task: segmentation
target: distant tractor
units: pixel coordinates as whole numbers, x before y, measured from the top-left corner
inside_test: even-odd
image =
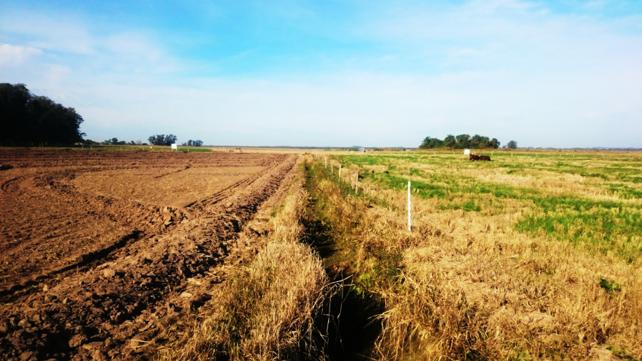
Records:
[[[481,155],[470,153],[469,156],[469,160],[472,161],[491,161],[491,160],[490,156],[486,155]]]

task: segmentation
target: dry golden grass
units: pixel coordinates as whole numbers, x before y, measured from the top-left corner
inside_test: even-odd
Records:
[[[307,202],[306,195],[302,188],[300,173],[298,179],[288,190],[284,201],[273,209],[274,214],[271,220],[272,230],[266,245],[249,264],[236,268],[222,287],[219,297],[210,301],[211,311],[198,327],[184,335],[179,341],[162,351],[161,358],[175,360],[201,360],[220,359],[243,360],[310,359],[323,359],[323,351],[315,332],[314,321],[326,297],[328,281],[320,260],[309,247],[300,243],[302,228],[300,221]]]
[[[439,209],[440,199],[415,197],[414,210],[416,227],[411,235],[405,229],[405,193],[373,183],[363,185],[368,191],[365,196],[355,195],[346,187],[354,167],[343,167],[345,180],[339,183],[336,173],[325,172],[322,159],[313,169],[324,219],[330,224],[343,261],[352,265],[359,286],[377,294],[384,300],[386,311],[381,315],[383,330],[376,344],[376,357],[383,360],[536,359],[642,359],[642,269],[639,262],[627,263],[615,253],[595,253],[589,245],[550,240],[545,237],[516,231],[514,225],[522,217],[532,213],[528,202],[511,198],[496,199],[488,195],[478,195],[495,206],[501,205],[501,211],[489,207],[478,212],[465,212],[461,210]],[[574,181],[575,175],[557,178],[540,171],[541,181],[534,178],[512,180],[506,175],[497,176],[493,181],[536,188],[545,193],[556,194],[560,191],[571,194],[578,189],[564,181]],[[585,182],[590,185],[575,193],[602,198],[602,191],[591,193],[592,182]],[[492,177],[491,171],[483,170],[480,177]],[[367,169],[384,168],[379,164]],[[631,242],[640,242],[634,234]]]

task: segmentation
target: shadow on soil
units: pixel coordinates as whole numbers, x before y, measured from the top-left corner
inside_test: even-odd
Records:
[[[309,214],[303,222],[305,229],[303,241],[317,251],[323,260],[326,271],[331,280],[337,284],[337,289],[325,304],[323,314],[316,319],[317,329],[326,331],[325,354],[329,360],[371,360],[374,348],[374,344],[381,331],[381,321],[376,317],[384,311],[383,303],[373,294],[366,292],[357,292],[351,281],[353,276],[347,268],[338,265],[335,256],[337,251],[335,243],[330,235],[329,227]]]

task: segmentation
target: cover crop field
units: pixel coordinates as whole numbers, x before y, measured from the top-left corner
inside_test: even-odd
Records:
[[[491,162],[471,162],[459,152],[402,152],[404,153],[322,156],[308,166],[310,191],[315,199],[316,210],[326,227],[333,246],[325,263],[353,276],[355,291],[383,310],[378,313],[379,333],[373,343],[373,353],[384,359],[580,359],[611,358],[638,359],[642,357],[642,161],[640,153],[588,152],[494,152]],[[413,231],[407,232],[407,180],[412,182]]]

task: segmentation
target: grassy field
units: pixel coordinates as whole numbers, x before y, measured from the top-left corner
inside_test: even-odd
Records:
[[[492,162],[469,162],[458,152],[405,152],[389,153],[318,155],[308,163],[306,170],[314,213],[326,227],[333,250],[324,256],[326,268],[352,277],[351,291],[383,306],[384,311],[372,315],[380,324],[380,331],[368,353],[382,359],[530,359],[587,358],[640,359],[642,355],[642,222],[642,154],[601,152],[494,152]],[[412,233],[406,230],[406,180],[412,180],[414,227]]]

